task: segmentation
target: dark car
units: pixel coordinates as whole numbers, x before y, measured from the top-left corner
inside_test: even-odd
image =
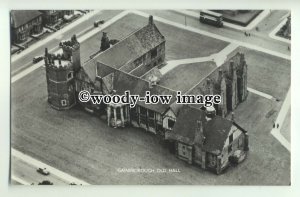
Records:
[[[37,171],[39,173],[47,176],[48,175],[51,173],[45,169],[47,168],[38,168]]]
[[[104,24],[105,21],[103,20],[98,20],[94,22],[94,27],[98,27],[100,23],[101,24]]]
[[[33,63],[36,63],[44,59],[44,57],[42,56],[37,56],[33,58]]]
[[[44,180],[44,181],[38,183],[38,185],[53,185],[53,183],[52,182],[48,180]]]

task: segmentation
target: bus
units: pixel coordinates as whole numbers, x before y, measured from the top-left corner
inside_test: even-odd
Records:
[[[200,22],[205,23],[216,26],[217,27],[223,27],[223,18],[222,14],[214,12],[207,10],[201,10],[200,13]]]

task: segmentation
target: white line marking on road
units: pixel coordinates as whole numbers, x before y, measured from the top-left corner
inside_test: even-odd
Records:
[[[12,77],[11,79],[11,83],[13,83],[17,81],[30,73],[37,69],[43,65],[44,65],[44,61],[40,61],[42,62],[39,62],[28,68]]]
[[[109,20],[103,25],[102,24],[101,28],[98,28],[78,38],[78,42],[82,42],[100,31],[120,19],[128,14],[128,11],[124,11]],[[23,71],[15,75],[11,78],[11,83],[13,83],[17,81],[35,70],[40,67],[44,65],[44,61],[42,61],[35,64],[33,66],[29,67]],[[58,51],[58,50],[54,52],[57,53]]]
[[[53,167],[46,164],[20,152],[13,148],[11,150],[11,154],[19,159],[23,160],[23,161],[36,167],[37,168],[45,168],[51,173],[58,177],[71,183],[73,182],[77,184],[87,185],[91,185],[90,184],[84,181],[74,177]]]
[[[13,176],[12,174],[11,179],[23,185],[32,185],[30,183],[14,175]]]
[[[271,131],[271,134],[289,151],[290,153],[290,148],[291,146],[289,141],[284,138],[280,132],[281,128],[289,110],[289,108],[291,105],[291,89],[289,88],[287,95],[282,105],[279,113],[278,114],[277,118],[275,122],[275,129],[274,127]],[[279,126],[279,128],[277,128],[277,123]]]
[[[270,95],[259,91],[248,87],[247,89],[248,91],[263,97],[271,100],[274,100],[274,97]]]
[[[245,47],[262,52],[266,53],[283,58],[289,60],[291,59],[290,55],[288,55],[278,52],[264,48],[248,43],[236,40],[219,35],[215,34],[189,26],[184,26],[186,25],[182,24],[176,22],[170,21],[166,19],[156,16],[153,18],[157,21],[165,23],[175,27],[183,29],[196,33],[200,34],[217,39],[221,40],[238,45]],[[145,17],[149,17],[150,14],[143,12],[135,10],[132,10],[131,12],[138,15]]]
[[[51,40],[55,39],[56,38],[61,34],[69,30],[74,27],[90,18],[95,15],[102,11],[98,10],[97,10],[89,13],[84,16],[83,16],[79,19],[68,25],[62,29],[54,33],[48,37],[42,40],[31,46],[25,50],[20,53],[20,54],[13,56],[12,55],[11,62],[13,62],[17,60],[27,54],[38,48]]]

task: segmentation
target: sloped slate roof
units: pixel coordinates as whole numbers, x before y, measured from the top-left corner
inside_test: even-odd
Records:
[[[95,63],[92,59],[92,61],[90,61],[82,67],[84,71],[88,76],[91,81],[94,82],[96,78],[96,64],[97,66],[96,61]]]
[[[175,124],[173,130],[168,137],[168,138],[176,140],[181,141],[188,144],[194,144],[195,133],[197,126],[197,120],[199,120],[203,122],[205,121],[205,114],[206,113],[201,110],[197,110],[196,108],[191,107],[187,105],[181,105],[181,107],[178,113]]]
[[[209,121],[204,124],[204,134],[205,138],[203,146],[204,150],[211,152],[222,151],[226,140],[233,124],[232,123],[231,121],[226,119],[219,116],[215,116],[212,120]]]
[[[42,15],[42,13],[36,10],[13,10],[11,11],[12,27],[15,28],[16,28],[27,23],[33,19],[41,15]]]
[[[176,98],[175,99],[176,92],[172,91],[167,88],[157,85],[155,85],[151,88],[150,89],[149,84],[150,83],[145,80],[126,73],[116,69],[114,77],[114,82],[113,86],[116,91],[116,93],[122,95],[127,90],[129,90],[131,95],[139,95],[140,97],[144,97],[146,91],[150,91],[150,95],[172,95],[172,98],[169,104],[163,104],[159,102],[160,103],[154,104],[145,104],[145,102],[143,102],[137,101],[139,105],[157,112],[159,113],[163,113],[169,108],[170,104],[174,102]]]
[[[129,62],[141,56],[150,50],[154,48],[160,44],[165,41],[165,39],[158,29],[155,24],[149,24],[136,31],[110,48],[96,56],[95,60],[116,68],[119,68]]]
[[[214,153],[221,152],[224,146],[226,140],[231,129],[233,123],[226,119],[219,116],[215,116],[212,120],[208,121],[205,118],[205,111],[191,107],[187,105],[183,105],[180,109],[172,132],[168,133],[167,138],[175,140],[180,141],[187,144],[193,145],[196,143],[195,139],[195,135],[197,127],[197,120],[202,121],[203,125],[203,132],[205,139],[203,145],[203,150]]]
[[[113,72],[115,72],[116,69],[115,69],[100,62],[97,62],[97,74],[96,72],[97,76],[98,76],[102,78]]]

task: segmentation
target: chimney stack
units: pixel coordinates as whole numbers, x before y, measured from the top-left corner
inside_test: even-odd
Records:
[[[149,25],[153,25],[153,16],[151,14],[149,17],[149,24],[148,22]]]

